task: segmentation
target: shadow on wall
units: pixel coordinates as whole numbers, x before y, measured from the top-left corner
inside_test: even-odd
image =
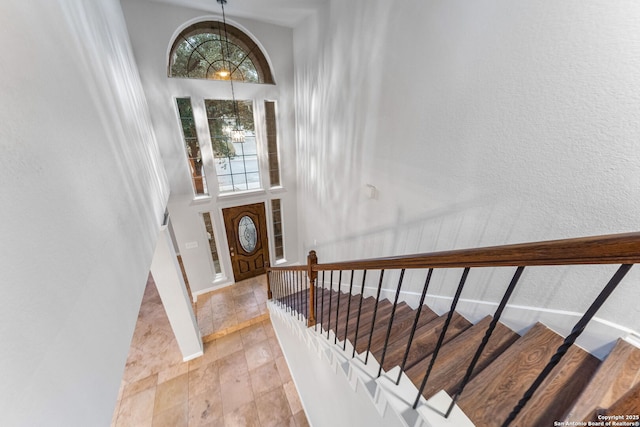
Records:
[[[367,108],[380,102],[381,70],[385,65],[382,55],[391,6],[387,1],[373,6],[362,0],[331,7],[328,13],[332,15],[330,28],[317,28],[308,41],[309,45],[317,45],[317,49],[305,49],[307,64],[299,68],[296,77],[298,116],[298,179],[302,204],[306,204],[318,209],[330,224],[343,224],[344,229],[334,231],[345,234],[347,225],[342,219],[358,213],[351,212],[354,205],[344,200],[356,201],[361,190],[363,169],[369,155],[367,143],[376,132],[375,109]]]

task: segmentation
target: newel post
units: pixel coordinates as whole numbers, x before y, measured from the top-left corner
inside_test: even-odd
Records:
[[[315,251],[311,250],[307,258],[307,274],[309,282],[309,299],[308,304],[309,310],[308,323],[308,327],[312,327],[316,324],[315,309],[314,303],[315,299],[315,284],[317,277],[317,271],[312,270],[314,265],[318,264],[317,256]]]
[[[268,266],[266,269],[267,289],[267,295],[269,300],[273,299],[272,298],[271,284],[270,282],[271,274],[271,270]]]

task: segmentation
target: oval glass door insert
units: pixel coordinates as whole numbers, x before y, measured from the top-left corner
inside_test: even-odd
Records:
[[[250,217],[245,215],[240,220],[238,228],[238,234],[241,246],[247,253],[251,253],[255,250],[257,243],[257,230],[254,221]]]

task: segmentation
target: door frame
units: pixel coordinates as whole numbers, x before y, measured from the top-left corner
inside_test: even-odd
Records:
[[[229,251],[229,258],[234,282],[236,282],[263,274],[270,265],[270,246],[267,210],[267,201],[259,202],[221,208],[222,220]],[[258,236],[257,245],[257,249],[249,253],[242,247],[237,234],[239,220],[247,215],[254,223],[256,227]],[[243,272],[243,267],[250,269]],[[242,262],[247,263],[244,267]],[[241,216],[242,213],[246,214]]]

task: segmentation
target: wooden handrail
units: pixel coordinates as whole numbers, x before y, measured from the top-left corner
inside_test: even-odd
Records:
[[[266,270],[269,271],[307,271],[309,266],[305,265],[295,265],[293,266],[272,267],[267,267]]]
[[[344,270],[438,268],[516,266],[536,266],[602,264],[640,263],[640,232],[608,235],[517,244],[419,254],[313,265],[313,271]]]

